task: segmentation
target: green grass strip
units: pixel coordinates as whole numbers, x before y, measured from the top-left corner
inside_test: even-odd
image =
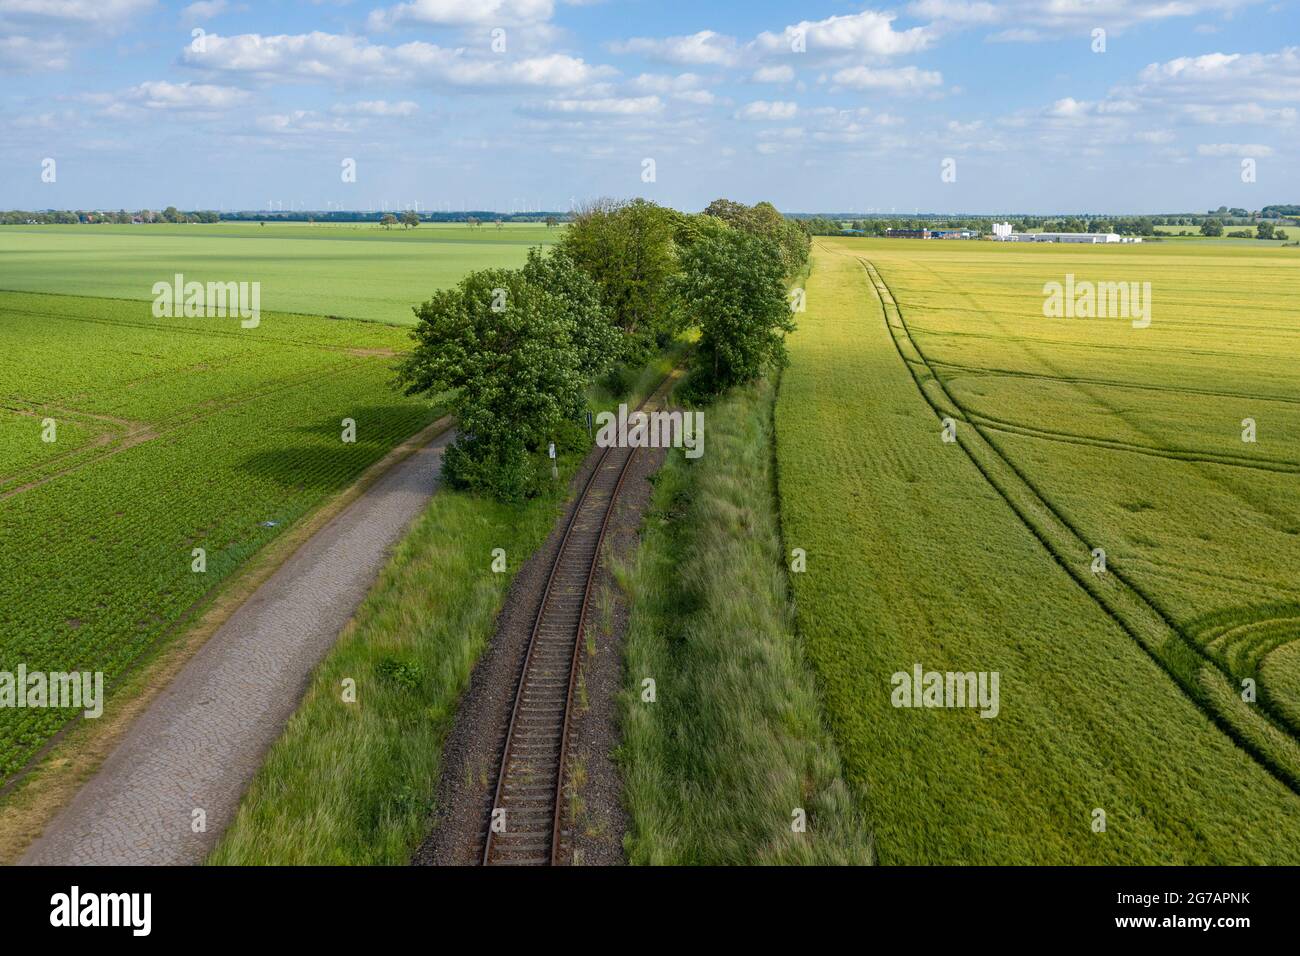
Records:
[[[819,699],[795,633],[778,527],[772,468],[772,386],[764,382],[706,408],[706,454],[692,462],[675,449],[658,475],[653,506],[634,566],[620,576],[633,602],[626,643],[623,737],[620,754],[631,827],[626,841],[630,862],[644,864],[859,864],[872,862],[871,843],[856,795],[842,782],[838,753],[822,723]],[[655,702],[643,700],[646,678],[655,680]],[[804,811],[806,831],[795,832],[796,811]]]

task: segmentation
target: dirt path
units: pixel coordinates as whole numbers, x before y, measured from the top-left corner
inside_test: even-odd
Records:
[[[455,436],[449,430],[393,467],[296,552],[216,632],[129,730],[98,772],[27,850],[22,864],[196,864],[202,862],[233,817],[241,795],[300,700],[313,667],[324,657],[383,567],[391,549],[436,489],[444,448]]]

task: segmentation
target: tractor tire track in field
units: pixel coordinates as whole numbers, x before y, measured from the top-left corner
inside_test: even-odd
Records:
[[[996,326],[1005,343],[1015,343],[1030,358],[1049,369],[1058,380],[1074,388],[1088,401],[1102,408],[1155,446],[1161,447],[1160,435],[1109,402],[1105,394],[1081,380],[1072,380],[1047,356],[1041,354],[1041,349],[1052,345],[1030,337],[1014,335],[1003,329],[996,315],[985,310],[980,312]],[[1199,462],[1189,461],[1200,477],[1215,486],[1250,510],[1264,522],[1276,525],[1277,516],[1244,489],[1225,476],[1197,466]],[[1089,344],[1087,348],[1146,350],[1174,353],[1225,356],[1242,359],[1242,353],[1203,349],[1173,348],[1159,349],[1147,346],[1109,345]],[[971,303],[972,311],[978,311],[978,304],[970,293],[924,263],[917,263],[952,295]],[[922,357],[930,372],[941,385],[943,380],[928,363],[928,358]],[[908,325],[908,335],[919,356],[920,350]],[[992,446],[998,444],[986,434],[984,439]],[[1150,599],[1144,598],[1148,604],[1154,604]]]
[[[1091,572],[1091,544],[997,447],[954,399],[911,337],[899,306],[880,274],[868,260],[856,256],[866,272],[899,355],[928,405],[940,419],[950,415],[970,427],[957,429],[957,443],[977,469],[1058,564],[1120,628],[1130,635],[1218,728],[1292,791],[1300,795],[1300,747],[1294,727],[1261,700],[1253,708],[1241,701],[1230,673],[1176,626],[1173,620],[1120,572],[1109,566],[1105,575]]]
[[[24,864],[172,865],[201,863],[235,815],[241,796],[305,692],[311,674],[366,595],[394,545],[436,492],[444,448],[455,434],[448,429],[394,465],[322,529],[310,538],[217,630],[128,731],[99,770],[26,851]],[[203,810],[206,829],[196,834],[193,825],[196,811]]]
[[[989,366],[974,366],[938,360],[930,359],[929,364],[934,367],[946,368],[974,374],[985,374],[996,377],[1025,378],[1072,385],[1080,384],[1127,389],[1221,398],[1227,398],[1300,405],[1300,398],[1272,395],[1266,395],[1182,386],[1175,386],[1123,381],[1076,376],[1063,376]],[[917,328],[909,323],[910,330],[916,332]],[[947,333],[932,332],[931,335],[942,335]]]

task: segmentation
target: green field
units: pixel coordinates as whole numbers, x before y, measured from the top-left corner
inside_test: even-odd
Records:
[[[793,576],[799,622],[851,783],[867,790],[878,858],[885,863],[1293,863],[1300,859],[1300,641],[1300,365],[1300,311],[1296,293],[1300,254],[1277,247],[1170,244],[1107,248],[849,240],[821,241],[776,411],[780,488],[786,545],[808,549],[808,573]],[[1081,280],[1151,282],[1152,324],[1139,330],[1127,319],[1047,319],[1042,288],[1069,273]],[[920,663],[925,670],[1000,673],[1000,711],[989,720],[970,709],[894,707],[890,676]],[[1108,571],[1094,574],[1090,550],[1105,548]],[[1245,417],[1257,421],[1258,442],[1240,441]],[[941,441],[942,417],[955,419],[957,442]],[[1243,678],[1258,682],[1258,700],[1241,700]],[[1098,808],[1107,815],[1104,834],[1092,828]]]
[[[0,671],[13,672],[21,662],[30,671],[102,671],[110,688],[115,678],[172,632],[239,565],[301,517],[352,482],[365,468],[437,417],[433,405],[391,391],[393,355],[408,345],[405,329],[371,323],[264,312],[256,329],[241,329],[238,318],[158,319],[148,303],[37,294],[0,293]],[[0,781],[16,771],[75,711],[8,709],[0,726]],[[192,571],[193,548],[206,549],[206,572]],[[356,421],[356,442],[342,441],[342,419]],[[78,269],[46,253],[66,274],[82,276]],[[52,442],[42,441],[47,418],[56,424]]]
[[[60,293],[109,298],[153,300],[153,284],[183,273],[187,281],[260,281],[262,309],[413,325],[412,306],[424,301],[433,290],[452,285],[471,269],[521,266],[530,246],[552,242],[561,229],[519,224],[470,226],[424,224],[411,230],[385,229],[374,224],[221,224],[81,225],[0,226],[0,290]]]

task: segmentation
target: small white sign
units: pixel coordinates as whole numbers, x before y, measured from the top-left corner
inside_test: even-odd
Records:
[[[553,442],[549,444],[548,451],[549,458],[553,460],[556,458],[556,452],[555,445]]]

